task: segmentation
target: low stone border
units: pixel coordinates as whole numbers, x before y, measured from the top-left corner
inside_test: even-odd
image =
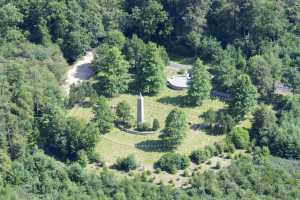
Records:
[[[146,131],[142,132],[133,130],[130,130],[120,126],[118,126],[119,129],[127,133],[137,135],[146,135],[157,134],[160,132],[152,131]]]

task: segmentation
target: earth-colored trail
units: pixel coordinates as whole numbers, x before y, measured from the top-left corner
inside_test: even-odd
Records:
[[[87,51],[85,56],[80,60],[78,61],[73,65],[72,65],[67,73],[66,79],[63,85],[63,87],[67,94],[69,93],[70,88],[72,84],[76,84],[85,80],[87,80],[94,74],[94,70],[91,65],[94,58],[94,51],[92,50],[88,51]]]

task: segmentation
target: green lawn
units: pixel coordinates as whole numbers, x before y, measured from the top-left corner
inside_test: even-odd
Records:
[[[104,160],[110,164],[114,163],[118,157],[124,157],[131,154],[134,154],[139,162],[144,166],[152,165],[156,161],[157,161],[164,152],[157,152],[155,151],[151,152],[142,150],[135,147],[135,145],[141,142],[148,140],[158,140],[158,135],[139,136],[130,134],[124,133],[117,129],[115,129],[111,132],[101,137],[100,141],[98,142],[96,150],[100,153]],[[186,155],[190,154],[192,150],[206,146],[215,142],[220,141],[225,137],[223,136],[211,136],[200,132],[190,131],[187,136],[179,147],[177,151]]]
[[[211,108],[215,110],[218,110],[225,107],[224,103],[218,100],[208,100],[204,102],[202,106],[194,107],[185,107],[182,103],[184,100],[186,93],[185,91],[175,91],[167,88],[156,96],[151,97],[147,96],[144,97],[145,113],[145,120],[150,123],[154,120],[152,119],[157,118],[162,126],[166,117],[173,108],[180,107],[185,112],[187,117],[187,121],[193,125],[198,124],[203,122],[199,116],[201,114]],[[136,106],[137,96],[128,94],[126,94],[110,100],[110,106],[116,106],[120,102],[124,100],[128,102],[132,109],[132,113],[135,117],[136,110]]]
[[[203,122],[199,115],[211,108],[217,110],[225,107],[224,103],[218,100],[209,100],[204,102],[202,106],[196,107],[185,107],[181,105],[185,95],[186,91],[175,91],[167,88],[157,96],[153,97],[144,96],[145,112],[145,120],[151,124],[154,118],[158,119],[162,128],[164,125],[164,121],[169,112],[176,107],[180,107],[186,114],[188,123],[190,127],[201,124]],[[134,145],[147,141],[155,142],[158,138],[158,134],[156,135],[140,136],[124,133],[117,129],[115,129],[109,133],[101,137],[101,138],[97,145],[97,152],[99,152],[108,163],[113,163],[119,157],[124,157],[130,154],[134,154],[143,165],[152,165],[164,152],[151,151],[139,149]],[[205,133],[200,130],[195,130],[191,128],[183,142],[178,148],[178,152],[188,154],[195,149],[200,148],[218,141],[222,140],[225,136],[212,136]],[[128,94],[125,94],[109,100],[110,106],[115,106],[120,102],[124,100],[128,102],[132,109],[132,113],[135,117],[137,96]]]
[[[211,108],[217,110],[224,108],[226,104],[218,100],[206,100],[201,106],[195,107],[185,107],[182,103],[187,91],[176,91],[166,88],[157,96],[152,97],[144,96],[145,112],[145,120],[151,124],[154,118],[158,119],[162,128],[163,128],[165,118],[172,109],[178,107],[186,113],[188,123],[190,128],[187,135],[182,144],[178,147],[177,152],[188,155],[192,151],[198,148],[201,148],[207,145],[223,140],[226,136],[216,136],[210,135],[199,129],[194,129],[193,126],[201,125],[203,121],[199,116],[204,112]],[[110,164],[114,163],[117,158],[126,156],[132,154],[134,154],[139,162],[144,166],[151,166],[156,161],[157,161],[164,152],[145,150],[137,147],[136,145],[146,141],[155,142],[159,141],[158,134],[154,135],[140,136],[125,133],[116,128],[109,133],[99,138],[99,142],[97,144],[96,151],[100,153],[104,160]],[[132,108],[131,112],[135,117],[137,96],[129,94],[125,94],[109,100],[109,104],[112,106],[116,106],[120,102],[124,100],[128,102]],[[68,114],[82,120],[88,121],[92,119],[93,115],[91,108],[75,107],[69,110]],[[247,119],[242,122],[238,125],[249,129],[251,125],[251,116],[247,116]]]

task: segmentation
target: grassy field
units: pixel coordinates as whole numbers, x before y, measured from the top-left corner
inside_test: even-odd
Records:
[[[111,132],[101,137],[100,141],[98,142],[96,150],[99,152],[107,163],[111,164],[115,162],[117,158],[126,156],[132,154],[134,154],[139,162],[144,166],[150,166],[156,161],[165,153],[163,152],[149,151],[145,151],[136,147],[135,145],[141,142],[148,140],[158,140],[158,135],[139,136],[130,134],[124,133],[117,129],[115,129]],[[190,131],[187,136],[179,147],[177,151],[178,152],[188,155],[192,150],[203,147],[209,144],[213,144],[214,142],[221,141],[225,136],[212,136],[199,132],[194,131]]]
[[[225,104],[217,100],[209,100],[204,102],[202,106],[196,107],[186,107],[182,104],[186,91],[175,91],[167,88],[157,96],[153,97],[144,96],[145,112],[145,120],[151,124],[154,118],[158,119],[162,128],[164,125],[164,121],[169,112],[176,107],[180,107],[186,114],[190,129],[187,136],[177,151],[184,154],[189,154],[192,150],[206,146],[215,142],[220,141],[225,137],[223,136],[212,136],[194,128],[192,128],[204,122],[199,116],[201,114],[211,108],[217,110],[225,107]],[[124,133],[117,129],[115,129],[109,133],[101,137],[101,138],[97,145],[97,153],[98,151],[109,164],[115,162],[118,157],[124,157],[130,154],[134,154],[138,160],[145,166],[153,164],[163,153],[163,152],[144,150],[137,148],[136,145],[142,142],[149,141],[155,141],[159,139],[157,133],[156,135],[140,136]],[[137,96],[128,94],[125,94],[109,100],[110,106],[115,106],[122,101],[127,101],[130,105],[132,109],[131,112],[135,117],[136,109],[136,104]]]
[[[208,100],[203,103],[203,105],[196,107],[187,107],[183,104],[186,93],[186,91],[176,91],[166,88],[158,95],[153,97],[146,96],[144,97],[145,111],[145,121],[151,124],[154,118],[158,119],[162,128],[163,128],[165,119],[171,110],[177,107],[181,108],[186,114],[190,128],[188,133],[182,144],[179,146],[177,151],[184,154],[189,154],[193,150],[223,140],[225,136],[213,136],[208,134],[197,128],[197,126],[202,124],[203,120],[199,116],[204,112],[211,108],[217,110],[224,108],[226,104],[218,100]],[[154,142],[159,140],[158,135],[138,136],[125,133],[116,128],[109,133],[100,137],[99,141],[97,144],[96,151],[99,152],[106,162],[110,164],[114,163],[117,158],[126,156],[132,154],[134,154],[139,162],[144,166],[152,166],[153,163],[159,159],[164,152],[152,151],[139,148],[136,145],[143,142],[148,141]],[[127,101],[131,107],[131,114],[136,117],[136,107],[137,95],[125,94],[115,98],[109,99],[110,106],[115,106],[122,101]],[[91,108],[73,107],[68,113],[69,115],[88,122],[93,116]],[[176,74],[176,71],[166,69],[166,75],[170,77]]]
[[[183,103],[186,93],[185,91],[175,91],[167,88],[156,96],[150,97],[146,96],[144,97],[145,111],[145,120],[150,123],[152,122],[154,118],[158,119],[162,126],[166,117],[173,108],[180,107],[186,114],[188,122],[193,125],[201,124],[204,121],[198,116],[211,108],[215,110],[218,110],[225,107],[224,103],[218,100],[208,100],[204,102],[202,106],[194,107],[187,107],[183,105]],[[111,99],[110,102],[111,106],[116,106],[119,102],[123,101],[127,101],[130,105],[132,109],[132,113],[135,117],[136,110],[136,106],[137,96],[135,95],[126,94],[120,96],[116,98]]]

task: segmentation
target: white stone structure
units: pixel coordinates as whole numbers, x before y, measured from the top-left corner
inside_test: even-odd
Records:
[[[139,96],[138,95],[137,104],[137,123],[138,125],[144,123],[144,99],[142,95],[141,96],[141,92]]]

